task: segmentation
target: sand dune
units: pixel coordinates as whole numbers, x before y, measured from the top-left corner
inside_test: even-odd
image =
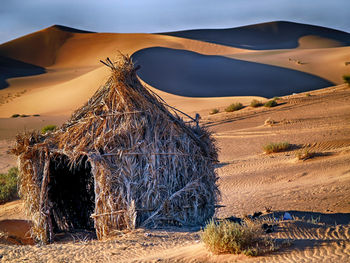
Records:
[[[306,49],[274,50],[275,51],[258,51],[254,53],[236,54],[226,56],[228,57],[248,61],[283,67],[300,71],[318,76],[337,84],[343,83],[342,75],[348,74],[350,67],[346,62],[350,62],[350,47],[336,47],[334,48]]]
[[[9,58],[1,63],[2,67],[7,68],[7,72],[2,81],[8,87],[0,92],[0,101],[7,104],[0,105],[0,117],[9,117],[20,109],[25,114],[43,114],[68,115],[93,93],[93,84],[97,88],[102,85],[106,75],[97,69],[103,67],[99,60],[108,57],[114,57],[120,51],[134,56],[136,62],[143,66],[140,75],[147,83],[162,90],[154,89],[163,95],[166,100],[181,108],[181,102],[190,100],[184,96],[206,97],[215,96],[213,102],[218,101],[216,97],[227,96],[218,107],[223,107],[229,100],[228,96],[248,96],[244,101],[249,102],[251,95],[270,97],[300,92],[306,89],[315,89],[342,83],[342,76],[347,70],[346,61],[350,60],[348,47],[330,48],[347,42],[348,33],[295,23],[277,22],[233,29],[221,30],[212,30],[216,36],[224,40],[239,33],[243,40],[246,34],[251,41],[266,40],[284,44],[283,39],[300,43],[300,47],[308,47],[308,49],[299,48],[297,49],[256,51],[160,34],[130,34],[92,33],[59,26],[53,26],[0,45],[0,55],[5,55]],[[13,59],[34,65],[46,71],[46,74],[26,76],[35,73],[27,71],[25,76],[18,77],[21,66],[9,66],[9,59]],[[191,104],[206,106],[199,108],[185,106],[187,112],[209,110],[211,107],[209,97],[203,105],[203,100],[193,99]],[[70,99],[61,104],[54,102],[71,92]],[[161,51],[167,62],[160,61],[160,56],[155,54],[154,50]],[[163,77],[154,73],[159,70],[166,71]],[[196,32],[189,31],[190,36],[196,36]],[[153,53],[147,55],[145,49]],[[199,32],[210,36],[206,31]],[[315,50],[320,44],[323,48]],[[221,68],[221,62],[227,66]],[[297,81],[300,77],[304,81]],[[231,102],[236,99],[231,97]]]
[[[9,58],[0,56],[0,90],[8,87],[9,85],[7,81],[5,80],[12,78],[16,78],[25,76],[29,76],[33,75],[42,74],[46,72],[44,68],[26,63]]]
[[[163,34],[185,38],[193,39],[208,42],[240,48],[258,50],[286,49],[290,49],[298,47],[300,38],[307,36],[317,37],[317,41],[313,41],[312,47],[314,48],[325,47],[325,42],[318,43],[318,39],[324,39],[327,43],[326,47],[348,46],[350,43],[350,34],[348,33],[328,28],[284,21],[277,21],[275,22],[271,22],[246,26],[236,28],[222,29],[207,29],[191,30],[163,33]]]
[[[298,71],[288,69],[264,64],[247,62],[246,61],[227,58],[222,56],[209,56],[183,50],[177,50],[166,48],[155,47],[141,50],[135,53],[132,58],[142,66],[138,73],[141,78],[146,82],[157,89],[181,96],[196,97],[231,96],[258,96],[270,98],[276,96],[281,96],[327,87],[334,84],[315,76]]]

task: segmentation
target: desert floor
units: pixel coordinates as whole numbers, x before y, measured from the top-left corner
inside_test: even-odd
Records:
[[[277,231],[268,235],[281,241],[291,239],[292,245],[279,251],[255,258],[238,255],[213,255],[206,250],[200,240],[200,231],[196,229],[169,229],[157,230],[139,229],[134,232],[118,233],[116,237],[103,241],[94,241],[89,233],[73,233],[54,244],[39,247],[35,246],[0,245],[0,253],[4,262],[81,262],[221,262],[340,262],[346,262],[350,255],[350,169],[349,165],[350,155],[350,88],[344,85],[311,92],[310,95],[301,94],[280,98],[277,108],[247,108],[235,113],[219,113],[215,115],[203,115],[202,123],[212,130],[220,148],[220,163],[217,169],[220,178],[219,183],[222,196],[221,204],[225,206],[217,211],[216,217],[244,216],[270,207],[278,219],[286,210],[293,216],[294,220],[279,222]],[[26,219],[19,200],[1,206],[0,219]],[[293,146],[291,151],[267,155],[263,153],[262,146],[267,142],[289,141]],[[296,153],[306,148],[316,153],[316,157],[303,161],[297,160]],[[265,120],[270,119],[275,122],[271,125],[265,125]]]
[[[249,257],[241,255],[214,255],[207,251],[200,239],[200,228],[186,229],[140,229],[130,232],[116,232],[114,237],[98,242],[92,233],[85,231],[56,236],[56,243],[41,246],[20,244],[30,244],[31,240],[25,237],[30,225],[25,214],[22,201],[18,200],[0,205],[0,261],[5,262],[348,262],[350,254],[350,87],[342,83],[341,76],[348,72],[350,58],[349,47],[344,34],[301,25],[278,23],[271,26],[281,30],[269,37],[270,42],[260,43],[252,40],[250,49],[231,41],[222,31],[219,35],[219,40],[201,41],[203,31],[162,34],[133,34],[79,33],[55,26],[0,45],[0,65],[6,65],[6,71],[0,78],[0,173],[16,165],[16,160],[9,152],[17,133],[34,129],[39,129],[48,124],[60,125],[66,121],[73,110],[82,105],[108,77],[109,71],[97,61],[120,51],[130,54],[142,65],[141,79],[170,104],[191,115],[198,113],[202,116],[200,123],[212,131],[220,150],[217,168],[222,207],[217,209],[215,216],[219,218],[242,217],[261,211],[267,217],[275,218],[277,230],[267,235],[281,243],[287,240],[291,245],[258,257]],[[291,149],[282,153],[265,154],[262,147],[267,143],[287,141],[292,145]],[[266,101],[268,97],[278,96],[281,90],[285,94],[277,100],[279,106],[253,108],[248,105],[253,98]],[[239,111],[228,113],[223,109],[233,102],[241,102],[245,107]],[[304,161],[296,159],[297,154],[305,150],[315,153],[313,157]],[[267,24],[249,28],[249,33],[258,35],[271,25]],[[281,44],[281,34],[290,33],[290,42]],[[9,118],[14,113],[40,116]],[[280,220],[285,212],[289,212],[294,220]],[[242,74],[230,75],[237,67],[246,69]],[[231,30],[239,37],[246,28]],[[223,80],[216,92],[209,87]],[[53,42],[50,50],[45,45],[43,39]],[[208,114],[214,107],[221,111],[213,115]],[[190,75],[186,75],[190,66],[197,68]],[[214,79],[205,79],[212,71]],[[244,95],[244,86],[252,93]],[[226,65],[223,71],[218,67],[222,64]],[[179,77],[172,72],[181,72]],[[299,32],[296,36],[289,32]],[[293,90],[297,86],[301,90]],[[304,90],[310,86],[310,91]]]

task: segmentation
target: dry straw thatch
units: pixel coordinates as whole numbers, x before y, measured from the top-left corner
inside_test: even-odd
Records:
[[[137,77],[135,68],[130,58],[122,55],[117,62],[113,63],[108,59],[104,63],[111,68],[112,74],[108,80],[83,107],[74,112],[69,121],[56,131],[42,135],[36,132],[18,135],[13,152],[18,156],[20,173],[19,188],[21,197],[25,200],[26,209],[33,222],[32,235],[38,242],[46,243],[52,241],[55,233],[77,229],[95,229],[99,239],[109,235],[116,229],[132,229],[139,226],[154,227],[165,225],[199,225],[212,217],[219,194],[217,186],[217,175],[214,169],[217,158],[217,150],[209,132],[197,124],[183,121],[173,108],[169,106],[159,97],[143,86]]]

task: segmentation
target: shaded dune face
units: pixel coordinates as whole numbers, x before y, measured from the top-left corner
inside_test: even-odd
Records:
[[[220,56],[209,56],[183,50],[178,50],[167,48],[156,47],[141,50],[135,53],[132,57],[135,63],[142,66],[138,73],[142,80],[156,88],[163,91],[181,96],[198,97],[246,96],[258,96],[269,97],[280,96],[323,88],[333,85],[332,83],[316,76],[302,72],[284,68],[257,63],[238,60]]]
[[[227,29],[207,29],[191,30],[172,32],[162,33],[162,34],[209,42],[219,44],[240,48],[256,50],[287,49],[295,48],[299,46],[299,38],[310,35],[332,40],[335,46],[346,46],[350,44],[350,34],[348,33],[328,28],[303,24],[289,22],[279,21],[275,22],[266,23]]]
[[[26,63],[13,59],[5,57],[0,56],[0,90],[5,88],[9,86],[6,80],[10,78],[21,77],[35,75],[42,74],[46,72],[44,68],[30,64]]]

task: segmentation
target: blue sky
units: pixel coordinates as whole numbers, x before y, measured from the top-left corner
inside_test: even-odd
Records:
[[[278,20],[285,20],[324,26],[350,32],[350,21],[349,16],[350,0],[223,0],[98,0],[1,0],[0,7],[0,44],[7,41],[44,28],[54,24],[64,25],[76,28],[100,32],[160,32],[187,29],[212,28],[225,28]]]

